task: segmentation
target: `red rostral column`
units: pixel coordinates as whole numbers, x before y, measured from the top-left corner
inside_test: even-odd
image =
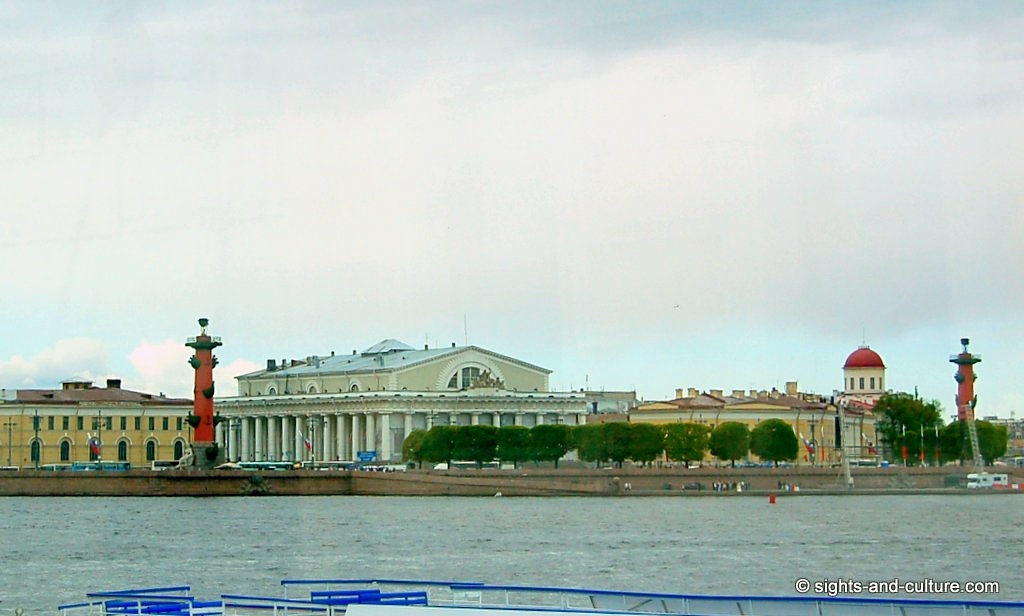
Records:
[[[214,390],[213,369],[219,362],[211,351],[222,344],[219,337],[212,337],[207,334],[208,319],[201,317],[198,321],[201,328],[200,335],[187,340],[186,345],[196,351],[188,361],[195,371],[194,404],[193,414],[189,416],[188,422],[194,429],[192,446],[195,466],[210,467],[222,462],[224,456],[215,439],[215,427],[220,418],[214,416]]]
[[[960,341],[963,346],[963,351],[959,354],[951,357],[950,362],[959,365],[954,378],[958,384],[958,391],[956,399],[958,420],[963,421],[974,418],[974,410],[977,401],[973,386],[976,379],[973,368],[974,364],[981,362],[981,357],[972,355],[967,349],[969,342],[969,338],[962,338]]]

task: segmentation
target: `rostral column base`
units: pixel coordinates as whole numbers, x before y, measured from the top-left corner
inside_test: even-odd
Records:
[[[215,442],[193,442],[192,445],[193,456],[191,468],[206,469],[211,469],[226,462],[224,449]]]

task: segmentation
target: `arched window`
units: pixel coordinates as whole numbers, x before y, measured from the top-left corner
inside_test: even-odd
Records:
[[[41,458],[41,443],[37,440],[32,440],[30,448],[30,458],[33,463],[39,463]]]
[[[318,393],[318,391],[316,385],[312,383],[310,383],[307,387],[307,393],[310,394],[314,394]]]
[[[65,462],[70,461],[70,442],[66,440],[61,441],[59,449],[60,453],[59,457],[61,462]]]
[[[156,459],[156,442],[153,440],[148,440],[145,445],[146,449],[146,461],[152,461]]]
[[[354,383],[351,386],[350,391],[353,392],[358,392],[359,390],[359,385]]]
[[[267,395],[276,395],[277,391],[276,387],[272,386],[270,387],[269,387],[267,391]]]
[[[481,372],[480,367],[465,367],[453,374],[447,386],[452,389],[468,389],[476,379],[480,376]]]
[[[117,444],[118,454],[118,461],[128,461],[128,443],[126,440],[122,440]]]
[[[179,440],[174,442],[174,452],[173,459],[178,460],[182,458],[184,454],[184,445],[182,441]]]

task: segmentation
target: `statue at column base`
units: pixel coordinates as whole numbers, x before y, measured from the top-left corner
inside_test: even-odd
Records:
[[[226,461],[224,449],[215,442],[194,442],[192,445],[192,459],[190,464],[182,464],[183,467],[203,469],[211,469],[222,464]]]

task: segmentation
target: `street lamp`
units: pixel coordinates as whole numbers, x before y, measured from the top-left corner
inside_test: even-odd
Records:
[[[12,465],[12,434],[13,428],[15,424],[13,421],[7,421],[4,425],[7,429],[7,442],[8,446],[7,461],[7,465],[10,466]]]

